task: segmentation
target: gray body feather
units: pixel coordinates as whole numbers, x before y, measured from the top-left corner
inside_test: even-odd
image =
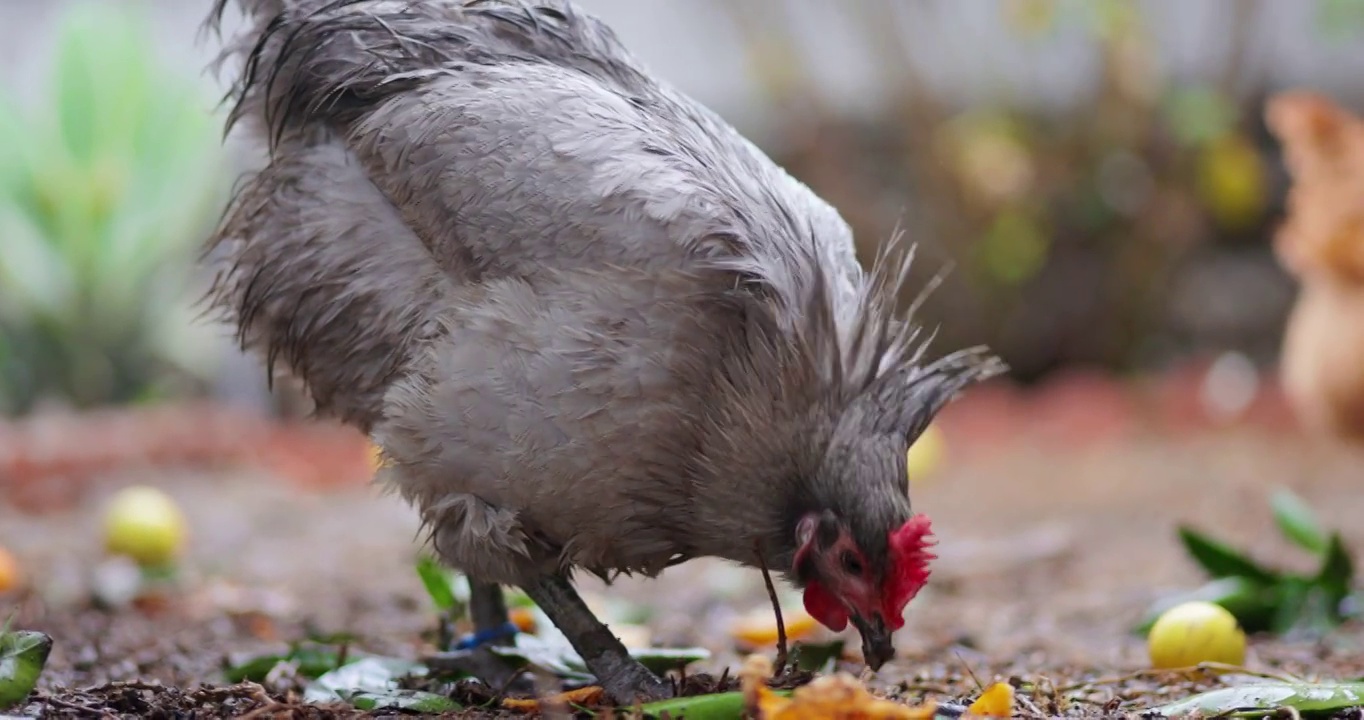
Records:
[[[647,74],[606,27],[566,2],[543,0],[237,0],[255,20],[227,53],[244,59],[232,121],[245,123],[271,146],[270,165],[248,181],[226,216],[207,257],[218,270],[212,298],[236,323],[243,342],[302,377],[320,409],[372,433],[388,457],[387,480],[421,509],[436,548],[448,562],[485,580],[517,585],[539,573],[571,569],[652,574],[689,557],[718,556],[751,564],[759,547],[778,568],[789,564],[795,519],[809,507],[833,508],[866,528],[865,547],[885,547],[884,530],[910,515],[903,450],[955,391],[1000,369],[974,350],[926,364],[915,328],[891,313],[908,265],[881,258],[868,274],[855,261],[850,230],[835,211],[712,113]]]

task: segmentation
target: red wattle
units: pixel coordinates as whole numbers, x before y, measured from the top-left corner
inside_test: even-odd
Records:
[[[834,632],[839,632],[846,628],[849,620],[849,615],[843,604],[839,602],[817,581],[812,580],[806,587],[803,597],[804,606],[808,614]]]

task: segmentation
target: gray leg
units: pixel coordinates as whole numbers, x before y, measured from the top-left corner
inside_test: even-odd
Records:
[[[609,696],[616,702],[624,705],[672,697],[673,691],[671,684],[661,680],[631,656],[621,641],[589,609],[566,578],[558,576],[546,576],[523,587],[527,593],[564,634]]]
[[[484,632],[498,629],[509,622],[509,618],[502,589],[499,585],[480,582],[471,578],[469,582],[470,588],[470,614],[476,632]]]
[[[521,681],[521,672],[513,669],[504,661],[491,653],[483,642],[478,641],[478,636],[490,635],[502,629],[509,621],[502,588],[498,584],[483,583],[470,578],[469,613],[474,625],[475,644],[455,650],[446,650],[425,659],[430,669],[440,672],[458,672],[472,674],[494,689],[504,690],[529,690],[528,684]]]

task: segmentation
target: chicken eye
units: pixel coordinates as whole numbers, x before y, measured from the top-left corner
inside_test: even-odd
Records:
[[[842,556],[842,563],[846,572],[852,575],[860,576],[863,572],[864,568],[860,560],[852,552],[845,552]]]

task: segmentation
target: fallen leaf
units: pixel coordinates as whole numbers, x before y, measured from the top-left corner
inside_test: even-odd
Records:
[[[52,638],[42,632],[22,631],[9,631],[5,628],[0,628],[0,709],[8,708],[24,701],[33,690],[44,667],[53,644]]]
[[[1292,708],[1300,714],[1329,714],[1364,704],[1364,683],[1273,683],[1251,684],[1220,689],[1199,694],[1184,700],[1154,708],[1153,712],[1168,717],[1196,715],[1217,716],[1243,714],[1261,716],[1280,708]]]
[[[745,695],[741,692],[726,692],[669,699],[641,705],[639,709],[644,718],[651,720],[675,719],[696,720],[730,720],[741,716],[745,705]],[[789,694],[788,690],[779,694]]]
[[[826,643],[796,643],[792,649],[791,659],[799,670],[813,672],[820,672],[844,656],[846,642],[842,638]]]
[[[397,658],[369,656],[327,672],[308,684],[304,693],[304,701],[311,703],[327,703],[339,701],[348,701],[361,692],[374,698],[400,696],[405,692],[400,690],[398,680],[404,676],[425,675],[426,667],[420,664]]]
[[[398,709],[421,714],[440,714],[448,712],[456,712],[462,710],[463,706],[448,697],[434,693],[414,690],[397,690],[379,693],[361,691],[352,694],[349,699],[350,703],[359,710]]]
[[[18,587],[20,583],[21,575],[19,562],[9,551],[0,546],[0,596]]]
[[[546,706],[564,707],[569,706],[588,707],[600,705],[605,698],[605,694],[603,688],[599,686],[588,686],[536,699],[527,699],[507,698],[502,701],[502,706],[506,709],[524,712],[537,712]]]
[[[594,682],[594,678],[581,658],[562,635],[556,631],[542,635],[517,634],[513,646],[488,646],[491,653],[521,665],[530,664],[552,673],[561,678]],[[702,648],[629,648],[629,654],[653,672],[659,673],[682,668],[689,664],[710,658],[710,652]]]
[[[252,682],[263,683],[278,664],[285,663],[292,664],[296,675],[305,678],[318,678],[342,666],[340,654],[336,649],[309,642],[295,644],[286,652],[277,652],[232,658],[231,664],[224,669],[224,677],[229,683]],[[362,653],[353,650],[349,655],[348,662],[356,662],[367,657]]]

